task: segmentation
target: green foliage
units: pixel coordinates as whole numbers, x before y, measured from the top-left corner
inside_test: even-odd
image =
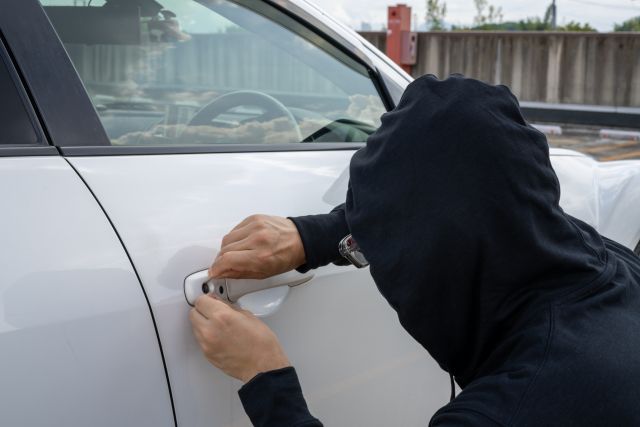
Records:
[[[552,31],[551,22],[546,22],[538,17],[530,17],[525,20],[515,21],[509,21],[501,23],[486,24],[472,27],[453,27],[453,31],[528,31]],[[563,26],[559,26],[555,31],[568,31],[591,32],[597,31],[587,23],[578,23],[573,21]]]
[[[536,17],[537,18],[527,18],[526,20],[514,21],[509,21],[501,23],[486,24],[468,28],[458,28],[463,30],[482,31],[545,31],[550,29],[550,26],[545,23],[541,19]]]
[[[427,8],[426,15],[426,20],[427,28],[432,31],[439,31],[444,29],[444,21],[446,16],[447,10],[446,2],[443,1],[441,5],[439,0],[427,0],[426,3]]]
[[[474,19],[474,26],[477,27],[488,25],[501,23],[503,16],[501,7],[496,7],[492,5],[489,5],[488,0],[474,0],[475,5],[477,14]]]
[[[582,23],[571,21],[562,27],[558,27],[558,31],[579,32],[597,32],[596,28],[591,27],[589,23]]]
[[[621,24],[616,24],[614,27],[614,31],[619,32],[628,32],[626,31],[640,32],[640,16],[638,16],[625,21]]]
[[[514,21],[502,22],[502,12],[501,8],[495,8],[488,4],[488,0],[473,0],[477,11],[477,15],[474,19],[474,25],[471,27],[461,27],[453,26],[451,30],[458,31],[553,31],[552,25],[553,15],[552,4],[547,8],[545,13],[544,18],[536,17],[530,17],[524,20]],[[592,27],[587,23],[581,23],[572,21],[563,26],[559,26],[554,30],[558,31],[581,32],[596,32],[597,30]],[[635,29],[625,31],[640,31],[640,16],[624,23],[621,27],[625,25]]]

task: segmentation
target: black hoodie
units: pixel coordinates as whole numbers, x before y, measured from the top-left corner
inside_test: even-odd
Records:
[[[434,415],[431,425],[513,425],[522,426],[563,425],[640,426],[640,260],[633,252],[600,236],[592,227],[564,213],[559,206],[560,186],[550,163],[546,138],[524,121],[515,98],[505,86],[491,86],[456,75],[442,81],[427,75],[410,84],[396,109],[382,116],[382,126],[352,158],[347,203],[327,215],[294,218],[307,252],[308,269],[338,260],[337,241],[350,231],[371,263],[370,271],[381,293],[397,313],[402,325],[460,385],[464,392]],[[246,408],[255,425],[321,425],[307,413],[293,369],[261,375],[240,390]],[[282,385],[292,400],[278,399],[279,403],[256,410],[249,395],[279,395]],[[286,418],[287,408],[296,408],[286,423],[270,422],[269,412]]]

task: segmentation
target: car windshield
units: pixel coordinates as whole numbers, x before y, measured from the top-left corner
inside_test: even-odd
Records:
[[[88,92],[113,145],[167,144],[342,142],[363,142],[379,125],[379,119],[385,108],[368,71],[364,66],[292,18],[260,2],[232,2],[224,0],[187,1],[183,0],[112,0],[102,1],[42,0],[43,5]]]

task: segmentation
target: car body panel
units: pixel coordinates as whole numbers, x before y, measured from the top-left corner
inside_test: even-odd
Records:
[[[0,365],[0,426],[111,426],[116,425],[173,426],[170,396],[159,348],[148,306],[134,271],[113,229],[91,193],[65,160],[56,156],[0,158],[0,198],[3,202],[0,229],[2,240],[0,247],[0,354],[3,361]]]
[[[583,220],[596,228],[601,234],[630,248],[634,249],[640,240],[640,221],[638,215],[640,211],[640,161],[599,162],[589,157],[582,155],[555,155],[552,150],[552,164],[559,178],[561,185],[561,205],[566,212]]]
[[[222,237],[244,217],[259,212],[286,216],[326,212],[345,198],[347,181],[345,172],[352,151],[333,152],[254,153],[113,157],[78,157],[70,160],[98,197],[121,235],[139,273],[153,309],[165,353],[179,426],[206,426],[246,425],[247,421],[235,393],[240,384],[227,378],[205,361],[192,334],[187,315],[189,309],[183,291],[183,280],[192,273],[206,269],[218,250]],[[274,329],[299,372],[312,410],[329,424],[352,425],[386,425],[403,418],[407,425],[422,425],[432,412],[445,403],[448,395],[448,378],[400,326],[393,312],[379,294],[367,270],[329,266],[318,270],[310,283],[293,288],[277,313],[264,320]],[[394,404],[376,405],[380,398]]]
[[[201,358],[186,318],[188,308],[183,293],[183,281],[191,273],[206,269],[214,256],[225,233],[244,217],[254,213],[297,215],[325,212],[343,201],[348,181],[348,164],[352,151],[330,152],[198,154],[193,155],[72,158],[72,162],[100,199],[123,238],[137,268],[154,309],[167,359],[174,394],[179,425],[203,425],[212,419],[218,425],[248,425],[235,392],[241,384],[229,380],[213,369]],[[408,425],[418,424],[446,402],[448,388],[447,377],[428,356],[399,326],[394,314],[378,293],[367,271],[330,266],[319,269],[311,283],[293,289],[278,311],[265,320],[277,333],[300,374],[312,410],[326,422],[340,424],[391,422],[402,414]],[[628,246],[632,246],[633,234],[615,222],[602,221],[596,195],[598,163],[585,156],[561,150],[552,160],[562,182],[562,204],[566,211],[605,231]],[[377,399],[394,402],[399,411],[374,406]],[[412,412],[400,396],[411,396],[420,410]],[[230,420],[221,414],[225,405],[231,406]],[[637,171],[630,162],[626,167]]]
[[[640,162],[636,161],[619,161],[621,162],[597,163],[597,198],[599,208],[598,227],[602,234],[627,246],[632,249],[637,246],[640,241],[640,222],[639,218],[640,208]]]

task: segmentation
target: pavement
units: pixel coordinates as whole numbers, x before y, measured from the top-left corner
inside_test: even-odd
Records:
[[[555,123],[544,123],[536,126],[547,135],[550,146],[578,151],[593,157],[600,161],[607,161],[640,159],[640,129],[628,129],[608,128],[570,125]]]

